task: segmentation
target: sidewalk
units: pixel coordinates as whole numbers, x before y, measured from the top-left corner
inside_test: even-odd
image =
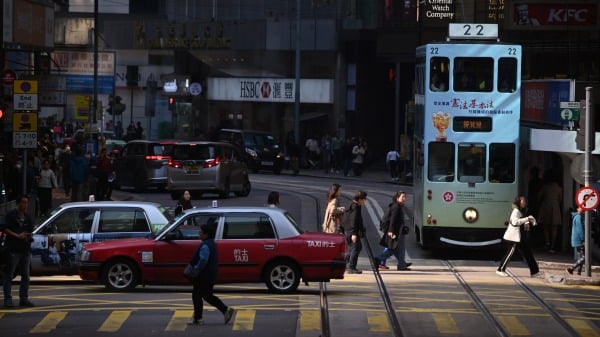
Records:
[[[563,252],[549,253],[541,248],[533,248],[534,255],[536,258],[541,269],[546,272],[546,282],[561,283],[571,285],[600,285],[600,247],[594,243],[592,250],[592,277],[567,274],[566,268],[572,264],[574,259],[572,251],[570,250]],[[343,179],[356,181],[386,183],[399,186],[412,186],[412,182],[405,183],[402,181],[392,181],[384,164],[373,164],[365,168],[362,176],[344,176],[343,173],[326,173],[321,169],[300,169],[299,176],[308,176],[329,179]],[[291,171],[283,169],[282,174],[287,175],[292,175]]]

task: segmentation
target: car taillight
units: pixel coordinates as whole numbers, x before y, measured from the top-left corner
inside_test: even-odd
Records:
[[[183,165],[181,161],[171,160],[169,160],[169,166],[176,168],[181,168]]]
[[[213,167],[219,165],[220,161],[220,159],[221,158],[217,157],[214,159],[206,160],[203,165],[203,168],[208,168]]]
[[[169,160],[170,158],[169,156],[151,155],[146,155],[145,158],[147,160],[151,160],[149,161],[156,160]]]

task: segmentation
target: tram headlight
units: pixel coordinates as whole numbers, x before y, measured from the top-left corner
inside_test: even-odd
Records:
[[[478,211],[474,208],[470,207],[463,211],[463,219],[468,223],[472,223],[477,221],[479,217]]]

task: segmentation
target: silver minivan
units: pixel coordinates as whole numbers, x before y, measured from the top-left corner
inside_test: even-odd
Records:
[[[193,141],[179,143],[173,146],[167,172],[167,189],[170,193],[173,200],[178,200],[186,189],[194,195],[205,193],[216,193],[222,198],[227,198],[232,191],[236,196],[246,196],[250,193],[251,187],[248,175],[248,169],[239,150],[231,144],[219,142]]]
[[[128,142],[118,155],[114,163],[114,169],[116,173],[116,179],[113,185],[117,188],[132,187],[137,191],[141,191],[145,190],[149,187],[155,187],[162,190],[166,185],[167,167],[170,157],[169,157],[172,147],[176,142],[171,141],[133,140]]]

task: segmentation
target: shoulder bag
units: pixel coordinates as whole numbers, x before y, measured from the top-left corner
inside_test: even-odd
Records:
[[[200,276],[200,269],[195,268],[190,262],[185,268],[183,273],[186,278],[193,282],[194,281],[198,280]]]

